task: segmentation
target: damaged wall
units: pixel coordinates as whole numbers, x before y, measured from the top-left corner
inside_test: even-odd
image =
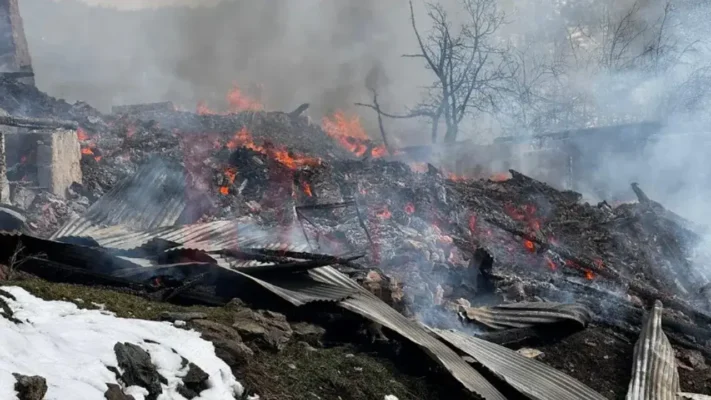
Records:
[[[0,36],[3,40],[0,40],[0,70],[9,72],[22,71],[32,71],[30,55],[18,4],[18,0],[0,0]]]

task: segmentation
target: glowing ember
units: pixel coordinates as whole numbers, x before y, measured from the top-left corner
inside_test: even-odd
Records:
[[[590,280],[594,279],[595,275],[594,274],[591,270],[585,270],[585,278],[589,280]]]
[[[227,95],[227,99],[229,106],[229,110],[234,113],[245,111],[261,111],[264,107],[260,102],[245,95],[237,85],[233,85],[233,87]]]
[[[552,270],[555,271],[557,267],[555,263],[548,257],[546,255],[545,260],[546,262],[548,267]]]
[[[302,182],[302,187],[303,191],[307,196],[311,197],[313,196],[310,184],[307,182]]]
[[[535,252],[535,243],[529,240],[524,240],[524,246],[527,250],[531,252]]]
[[[468,224],[470,232],[474,233],[476,231],[477,225],[477,216],[475,215],[471,215],[469,219]]]
[[[512,177],[510,173],[506,172],[502,173],[497,173],[493,175],[489,178],[490,181],[495,182],[504,182],[510,180]]]
[[[94,153],[91,148],[87,147],[81,149],[81,154],[86,155],[94,155]]]
[[[342,111],[338,111],[330,117],[327,116],[322,119],[322,128],[329,136],[338,141],[340,145],[358,156],[363,156],[368,149],[368,144],[370,140],[362,125],[358,116],[347,117]],[[375,149],[370,154],[374,156]]]
[[[450,172],[446,172],[447,179],[457,182],[465,181],[469,179],[468,178],[464,176],[455,174]]]
[[[387,219],[391,218],[392,214],[391,213],[387,207],[383,208],[385,209],[376,212],[376,214],[379,218],[383,219]]]
[[[219,188],[221,195],[228,195],[229,193],[229,188],[227,186],[223,186]]]
[[[84,141],[89,140],[89,136],[88,135],[82,128],[78,128],[77,131],[77,137],[79,141]]]
[[[291,169],[295,169],[306,166],[315,166],[320,164],[320,160],[316,158],[293,154],[284,148],[275,146],[257,145],[254,141],[251,134],[245,126],[228,141],[226,147],[232,151],[239,147],[244,147],[259,153],[267,155],[271,157],[285,166]]]
[[[234,180],[235,182],[237,172],[235,168],[233,167],[228,167],[224,172],[225,177],[231,182],[229,183],[234,183]]]
[[[381,144],[381,146],[376,147],[371,150],[371,156],[374,158],[379,158],[384,156],[388,154],[388,152],[385,146]]]
[[[404,211],[409,215],[413,214],[415,211],[415,207],[413,203],[407,203],[404,208]]]

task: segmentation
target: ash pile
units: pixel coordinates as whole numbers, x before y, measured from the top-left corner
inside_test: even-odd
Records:
[[[444,376],[462,391],[459,398],[612,399],[651,399],[711,395],[711,289],[707,256],[698,250],[707,233],[646,196],[636,184],[631,187],[640,201],[616,206],[582,203],[580,194],[560,191],[513,171],[487,179],[460,179],[429,165],[409,165],[392,159],[383,147],[352,131],[350,121],[342,114],[317,125],[302,114],[303,106],[291,113],[250,110],[229,114],[179,111],[169,103],[118,108],[105,116],[85,104],[70,105],[14,81],[0,81],[0,105],[10,117],[4,121],[28,135],[43,123],[42,129],[74,129],[79,179],[49,187],[38,182],[37,156],[20,152],[19,160],[7,161],[11,204],[3,206],[2,260],[14,269],[52,281],[96,285],[143,295],[157,301],[221,306],[237,299],[258,308],[279,310],[293,317],[318,319],[325,315],[367,326],[373,343],[385,341],[400,358],[403,352],[420,354],[433,376]]]

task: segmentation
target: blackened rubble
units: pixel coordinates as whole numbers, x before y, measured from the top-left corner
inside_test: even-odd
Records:
[[[639,202],[616,206],[582,203],[580,194],[560,191],[511,170],[507,175],[485,180],[453,179],[433,166],[418,168],[385,158],[357,157],[303,116],[278,112],[252,111],[226,115],[201,115],[162,107],[106,116],[83,104],[69,105],[13,81],[0,81],[1,107],[13,115],[73,120],[80,124],[83,181],[72,186],[66,201],[38,190],[31,202],[15,204],[26,212],[29,237],[3,236],[8,245],[24,242],[26,256],[43,249],[44,257],[32,257],[20,268],[59,280],[78,279],[150,294],[154,299],[221,303],[234,296],[246,301],[266,290],[294,305],[329,301],[358,314],[375,303],[357,290],[362,287],[398,311],[439,329],[455,328],[507,346],[537,345],[550,350],[540,361],[559,368],[574,363],[567,372],[608,398],[621,398],[628,385],[602,382],[590,376],[598,367],[630,377],[629,357],[600,358],[622,336],[630,354],[647,312],[659,299],[663,302],[662,327],[677,352],[695,350],[711,361],[711,302],[703,255],[695,251],[705,233],[641,195]],[[156,156],[177,167],[183,195],[185,210],[168,224],[195,224],[171,228],[160,225],[139,228],[144,221],[123,219],[115,224],[86,220],[93,230],[78,230],[62,243],[37,239],[50,237],[69,221],[94,214],[90,206],[103,197],[109,204],[126,206],[119,197],[103,196],[145,168]],[[483,306],[544,300],[574,305],[576,322],[562,330],[554,315],[538,320],[540,309],[513,315],[535,324],[495,324],[480,319],[507,317]],[[264,347],[279,350],[293,333],[284,320],[275,325],[262,323],[267,312],[246,312],[232,329],[237,337],[255,337]],[[355,280],[356,288],[334,290],[333,286],[314,286],[311,279],[330,263]],[[711,382],[685,369],[679,369],[681,388],[711,394]],[[595,346],[580,346],[578,354],[555,350],[569,345],[559,337],[583,329],[572,338],[583,337],[588,329]],[[91,261],[100,258],[117,271],[96,270]]]

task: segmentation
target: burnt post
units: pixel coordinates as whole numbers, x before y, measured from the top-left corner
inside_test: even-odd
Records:
[[[4,133],[0,130],[0,204],[8,204],[10,201],[10,195],[9,184],[7,176],[7,171],[5,153],[5,137]]]
[[[31,59],[25,34],[22,19],[19,11],[18,0],[0,0],[0,71],[7,72],[25,72],[32,73]],[[23,83],[34,84],[34,80],[32,77],[22,78]]]

